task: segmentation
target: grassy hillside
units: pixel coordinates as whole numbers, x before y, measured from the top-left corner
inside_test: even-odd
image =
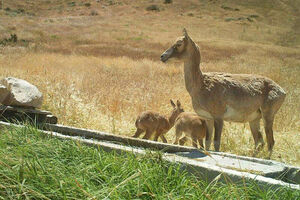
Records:
[[[281,85],[287,92],[286,100],[276,116],[274,128],[275,146],[272,159],[300,166],[300,78],[299,1],[285,0],[218,1],[194,0],[183,1],[175,0],[170,4],[164,4],[163,0],[122,1],[114,0],[89,1],[77,0],[30,0],[24,1],[4,0],[3,8],[0,12],[0,77],[15,76],[29,81],[38,86],[44,94],[45,101],[43,108],[51,111],[59,117],[59,123],[111,132],[124,135],[133,135],[135,131],[134,120],[141,111],[152,109],[167,115],[170,111],[169,99],[180,99],[186,111],[193,111],[190,98],[184,86],[182,63],[175,61],[165,64],[159,61],[160,54],[181,34],[182,28],[186,27],[189,33],[201,48],[201,70],[206,71],[220,71],[224,72],[258,74],[269,77]],[[222,137],[221,151],[251,156],[254,144],[248,124],[226,123]],[[170,143],[174,140],[174,134],[173,130],[166,135]],[[10,39],[10,34],[16,34],[18,38],[17,43]],[[146,10],[149,5],[156,5],[159,10]],[[267,153],[265,149],[258,157],[265,157]]]
[[[19,129],[0,130],[0,199],[188,199],[291,199],[295,199],[299,197],[300,193],[283,188],[275,190],[261,190],[251,183],[245,183],[239,186],[231,183],[226,184],[222,184],[215,182],[207,183],[179,170],[179,166],[167,163],[160,159],[159,153],[136,157],[131,154],[127,154],[119,155],[113,152],[109,153],[71,141],[63,141],[43,135],[35,129],[30,127]]]

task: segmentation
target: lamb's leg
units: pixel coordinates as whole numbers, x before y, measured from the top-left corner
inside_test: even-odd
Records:
[[[132,137],[136,138],[140,136],[144,131],[143,129],[140,129],[138,127],[135,133]]]
[[[198,148],[197,142],[198,136],[197,138],[197,134],[193,133],[191,134],[192,138],[192,143],[193,147]]]
[[[215,151],[219,151],[220,147],[221,136],[223,125],[223,119],[215,119],[214,122],[215,131],[214,138],[214,145]]]
[[[164,135],[162,135],[164,134],[160,135],[160,137],[164,143],[168,143],[168,142]]]
[[[176,129],[176,136],[174,144],[178,145],[179,139],[181,137],[182,133],[182,131],[180,131],[177,127]]]
[[[146,133],[142,139],[149,139],[152,135],[153,131],[148,129],[147,128]]]
[[[163,131],[159,130],[157,130],[154,138],[154,141],[158,141],[158,137],[161,137],[163,141],[166,143],[167,142],[166,139],[164,138],[164,136],[163,136]],[[166,140],[163,140],[163,138]],[[162,138],[163,137],[163,138]]]
[[[198,141],[201,149],[203,150],[204,148],[203,139],[199,138],[198,137]]]
[[[206,132],[205,147],[206,150],[209,150],[210,149],[212,137],[214,125],[214,120],[207,120],[205,121],[206,123],[207,128]]]
[[[197,137],[200,147],[200,149],[204,150],[203,140],[204,136],[205,138],[208,131],[207,130],[207,125],[205,121],[202,121],[203,124],[202,125],[199,130],[199,134],[198,132]]]
[[[182,145],[184,145],[188,138],[185,136],[179,140],[179,144]]]

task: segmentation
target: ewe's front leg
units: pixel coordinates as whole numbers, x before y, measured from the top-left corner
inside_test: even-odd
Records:
[[[220,147],[221,136],[223,125],[223,120],[221,119],[215,119],[214,122],[215,131],[214,138],[214,145],[215,151],[219,151]]]
[[[205,120],[206,125],[207,127],[205,141],[205,150],[209,151],[207,150],[209,150],[211,145],[213,132],[214,124],[214,120]]]

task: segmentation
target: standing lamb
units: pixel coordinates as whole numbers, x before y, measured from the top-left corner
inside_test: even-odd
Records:
[[[164,134],[168,132],[174,125],[175,120],[180,113],[184,112],[184,111],[179,100],[177,100],[177,107],[175,104],[171,99],[170,101],[173,108],[173,109],[170,116],[168,117],[159,114],[159,113],[151,111],[146,111],[141,113],[137,118],[135,123],[136,129],[137,127],[136,133],[132,136],[136,138],[139,137],[142,133],[146,131],[146,133],[143,138],[144,139],[148,139],[155,133],[154,141],[157,141],[159,136],[163,141],[164,143],[168,143],[165,137],[164,138]]]
[[[203,140],[206,136],[206,133],[207,129],[205,120],[201,119],[196,113],[186,112],[180,113],[176,120],[174,125],[176,132],[176,138],[174,144],[177,144],[184,145],[184,144],[188,138],[188,137],[192,139],[192,145],[197,148],[198,147],[197,143],[198,141],[201,149],[205,148],[204,147],[203,144]],[[185,135],[183,138],[179,139],[184,131]]]

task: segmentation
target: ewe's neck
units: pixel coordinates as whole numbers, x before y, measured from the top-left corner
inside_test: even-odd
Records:
[[[188,54],[184,61],[184,73],[186,89],[190,94],[194,88],[201,86],[202,77],[202,73],[200,69],[200,60],[201,60],[199,48],[193,41],[189,39],[189,40],[187,48],[187,54]]]

